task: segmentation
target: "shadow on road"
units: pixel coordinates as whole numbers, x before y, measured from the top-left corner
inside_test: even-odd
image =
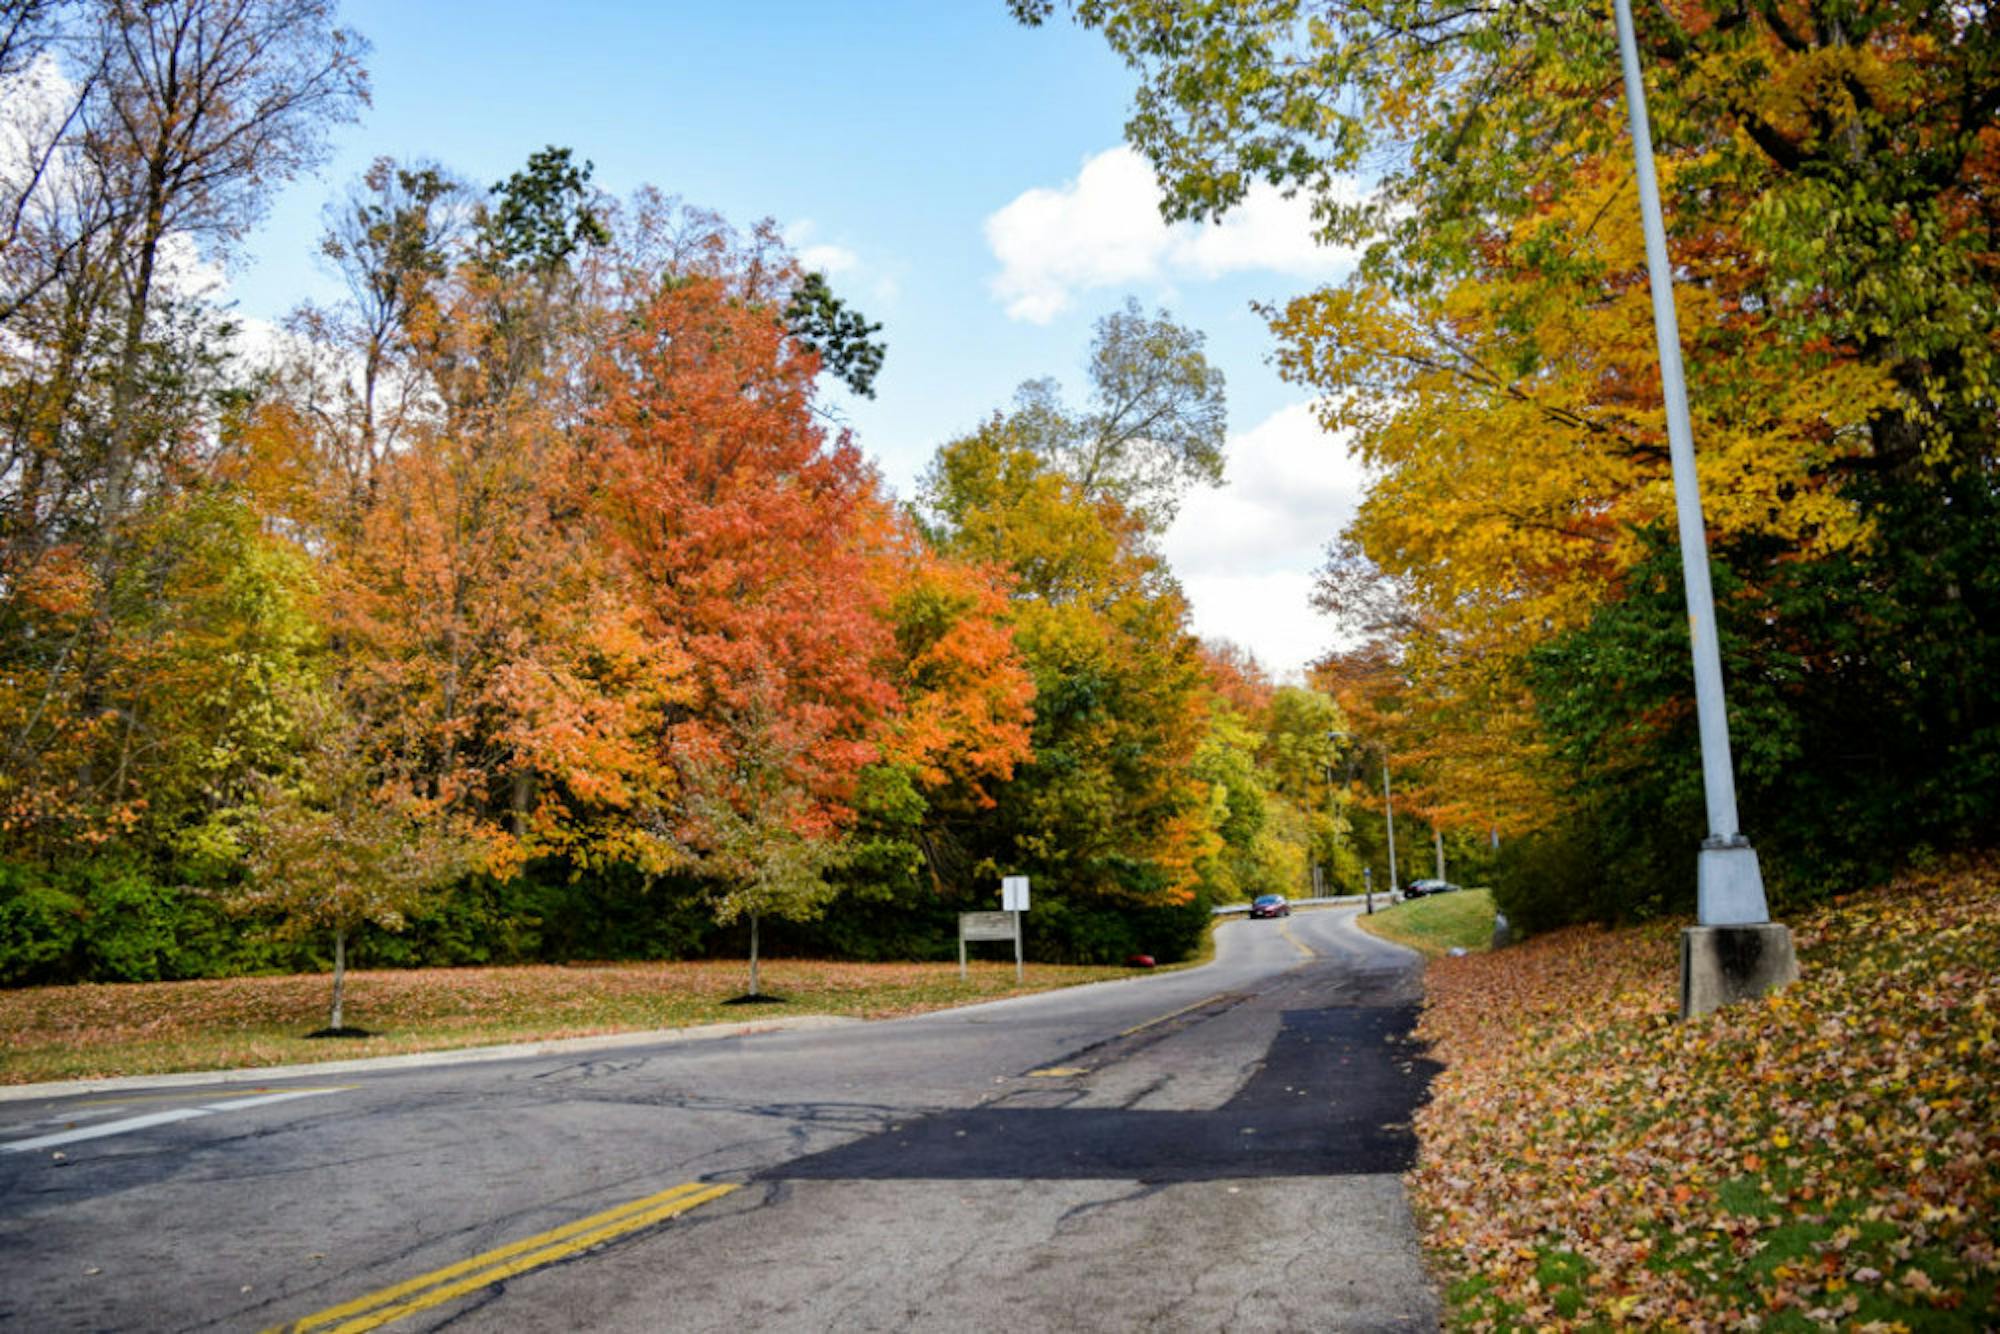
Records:
[[[1225,1105],[1210,1111],[1150,1111],[1103,1107],[1071,1108],[990,1106],[928,1116],[835,1149],[784,1163],[760,1175],[763,1180],[1002,1179],[1118,1179],[1157,1183],[1278,1176],[1329,1176],[1402,1172],[1414,1163],[1416,1144],[1409,1122],[1438,1066],[1422,1056],[1409,1038],[1419,1007],[1408,1005],[1287,1010],[1260,1069]]]

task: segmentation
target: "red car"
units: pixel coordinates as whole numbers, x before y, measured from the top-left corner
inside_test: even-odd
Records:
[[[1289,917],[1291,910],[1288,902],[1284,896],[1275,894],[1268,894],[1255,898],[1248,913],[1250,918],[1268,918]]]

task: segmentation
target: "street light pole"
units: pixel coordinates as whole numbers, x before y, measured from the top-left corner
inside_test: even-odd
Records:
[[[1397,883],[1397,874],[1393,820],[1393,805],[1388,757],[1385,747],[1382,758],[1389,881],[1386,892],[1390,894],[1392,904]],[[1348,733],[1330,730],[1327,734],[1329,742],[1349,741],[1353,739]],[[1372,887],[1369,893],[1369,911],[1372,912]]]
[[[1691,637],[1699,735],[1709,833],[1701,848],[1698,875],[1698,920],[1705,925],[1755,924],[1769,920],[1757,856],[1739,827],[1705,531],[1660,198],[1629,0],[1615,0],[1615,13],[1630,120],[1670,448],[1670,461]]]
[[[1698,856],[1697,899],[1699,929],[1768,926],[1767,903],[1756,853],[1739,826],[1706,540],[1663,220],[1630,0],[1614,0],[1614,11],[1635,156],[1635,177],[1640,203],[1669,441],[1670,461],[1690,631],[1708,832]],[[1690,978],[1691,949],[1740,960],[1744,946],[1737,942],[1724,949],[1708,937],[1683,939],[1683,1014],[1761,991],[1796,974],[1788,931],[1777,927],[1783,943],[1761,941],[1753,952],[1759,959],[1781,951],[1783,960],[1768,959],[1778,974],[1767,978],[1720,978],[1719,998],[1710,1003],[1698,992],[1716,978]],[[1732,963],[1720,965],[1726,973],[1742,971]]]
[[[1330,897],[1338,897],[1337,878],[1334,873],[1337,869],[1338,839],[1338,827],[1339,819],[1334,767],[1330,759],[1322,768],[1328,792],[1329,838],[1329,858],[1325,894]]]
[[[1333,767],[1330,763],[1326,769],[1329,793],[1329,815],[1332,832],[1332,852],[1333,864],[1337,866],[1339,815],[1333,776]],[[1367,915],[1373,915],[1372,877],[1364,867],[1364,895]],[[1345,735],[1338,733],[1329,733],[1329,741]]]
[[[1393,905],[1393,896],[1399,883],[1397,870],[1393,820],[1393,807],[1388,759],[1385,749],[1383,757],[1383,781],[1385,801],[1385,820],[1387,836],[1387,850],[1389,881],[1388,887]]]

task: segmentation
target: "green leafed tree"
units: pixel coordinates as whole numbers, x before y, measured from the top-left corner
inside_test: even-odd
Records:
[[[281,931],[294,935],[323,934],[331,937],[333,959],[328,1030],[337,1036],[345,1030],[343,1009],[347,946],[352,935],[368,925],[398,931],[426,898],[472,868],[472,845],[402,783],[383,773],[373,756],[367,729],[329,693],[319,693],[299,701],[298,712],[309,720],[307,743],[295,773],[263,783],[244,885],[237,895],[238,907],[277,916]]]
[[[855,393],[871,399],[874,395],[874,381],[882,368],[887,347],[872,337],[882,329],[834,294],[821,272],[806,272],[795,289],[785,311],[786,323],[794,338],[819,356],[822,369],[834,375]]]
[[[1186,601],[1137,519],[1106,495],[1089,493],[1039,452],[1035,431],[1016,416],[997,419],[939,451],[921,494],[934,541],[955,558],[995,564],[1011,574],[1016,645],[1035,682],[1031,758],[993,790],[995,809],[968,837],[978,874],[1029,873],[1046,886],[1052,928],[1070,933],[1060,948],[1074,958],[1114,958],[1156,940],[1131,938],[1140,910],[1194,908],[1200,885],[1195,863],[1215,847],[1206,792],[1191,776],[1204,725],[1203,676],[1196,642],[1185,630]],[[1180,938],[1159,949],[1186,947]]]
[[[1177,323],[1164,309],[1149,317],[1134,300],[1096,322],[1089,367],[1090,397],[1082,408],[1069,405],[1056,381],[1045,377],[1022,385],[1009,421],[1024,442],[1054,470],[1069,478],[1086,498],[1111,500],[1154,532],[1163,531],[1176,513],[1180,498],[1190,486],[1221,484],[1227,423],[1225,378],[1206,358],[1204,334]]]
[[[839,889],[827,876],[843,862],[848,850],[838,841],[810,828],[814,814],[803,796],[785,777],[788,760],[767,719],[757,718],[746,725],[752,740],[733,757],[694,766],[688,813],[700,828],[691,841],[706,899],[719,926],[747,919],[750,932],[748,997],[761,997],[759,924],[766,917],[805,922],[819,917]]]
[[[492,199],[481,221],[481,238],[489,263],[528,272],[550,272],[567,265],[582,248],[608,245],[613,237],[589,184],[595,164],[573,162],[571,149],[552,145],[530,154],[526,166],[492,188]]]
[[[1225,704],[1212,704],[1206,733],[1196,751],[1192,772],[1207,789],[1207,822],[1216,840],[1211,850],[1197,860],[1197,869],[1213,902],[1238,902],[1264,892],[1281,892],[1296,882],[1286,876],[1283,858],[1271,855],[1277,850],[1273,840],[1268,795],[1256,766],[1257,735],[1244,717]]]

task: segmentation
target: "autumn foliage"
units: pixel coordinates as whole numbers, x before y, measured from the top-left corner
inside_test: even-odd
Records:
[[[1214,220],[1263,183],[1309,197],[1324,239],[1358,256],[1342,280],[1269,308],[1281,370],[1313,396],[1325,426],[1373,471],[1369,491],[1322,573],[1317,599],[1346,632],[1324,675],[1389,754],[1409,808],[1451,832],[1509,840],[1495,879],[1511,914],[1544,922],[1688,911],[1703,817],[1689,700],[1691,684],[1656,338],[1615,27],[1601,3],[1471,8],[1426,0],[1229,6],[1144,0],[1014,1],[1028,23],[1064,10],[1103,35],[1138,75],[1130,137],[1158,171],[1170,217]],[[2000,738],[1992,679],[2000,613],[1995,387],[2000,381],[1996,31],[1985,11],[1902,5],[1826,6],[1674,0],[1632,8],[1661,190],[1736,750],[1741,811],[1780,909],[1895,872],[1914,843],[1948,848],[1991,838]]]
[[[803,832],[826,833],[844,822],[855,773],[877,758],[876,722],[900,702],[889,676],[890,629],[866,543],[878,525],[876,481],[850,440],[828,440],[809,413],[817,356],[790,341],[776,311],[755,308],[720,279],[699,275],[669,280],[629,312],[628,330],[613,339],[593,366],[597,395],[584,424],[579,505],[592,514],[648,632],[687,660],[688,706],[661,739],[683,782],[712,783],[720,799],[744,812],[767,797],[746,776],[753,768],[775,767],[777,781],[803,798],[795,816]],[[703,834],[691,827],[683,840],[698,846]]]
[[[1433,963],[1420,1033],[1445,1066],[1418,1121],[1423,1156],[1411,1180],[1428,1247],[1468,1328],[1989,1328],[2000,1308],[2000,1113],[1993,1080],[2000,1050],[1994,958],[2000,957],[2000,880],[1990,861],[1906,877],[1875,893],[1846,900],[1794,924],[1804,977],[1776,994],[1679,1023],[1672,933],[1658,928],[1567,929],[1503,951]]]
[[[342,964],[690,954],[776,929],[780,946],[904,958],[948,950],[955,911],[988,905],[1001,874],[1031,874],[1049,927],[1030,948],[1066,960],[1178,955],[1197,941],[1208,903],[1295,879],[1313,831],[1299,818],[1265,821],[1254,705],[1212,689],[1179,592],[1153,544],[1184,487],[1219,479],[1227,405],[1199,333],[1131,303],[1099,322],[1088,399],[1072,407],[1051,380],[1024,385],[1015,412],[939,451],[938,488],[917,508],[897,503],[841,419],[830,385],[871,395],[886,351],[879,330],[794,257],[770,222],[744,229],[648,189],[613,201],[571,149],[549,145],[490,187],[423,160],[377,159],[329,205],[318,250],[341,294],[293,312],[277,345],[252,355],[177,266],[226,258],[283,180],[310,168],[366,97],[361,44],[321,2],[28,7],[0,41],[8,152],[0,178],[0,982],[160,978]]]

